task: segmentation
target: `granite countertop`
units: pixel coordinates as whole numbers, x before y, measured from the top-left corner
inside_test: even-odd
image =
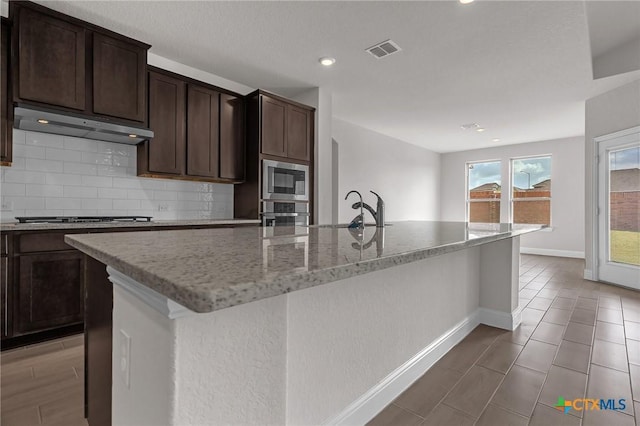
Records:
[[[137,222],[100,222],[78,223],[30,223],[4,222],[0,223],[0,230],[5,232],[12,231],[51,230],[95,229],[112,228],[116,227],[121,228],[130,227],[135,228],[146,227],[191,226],[204,226],[254,224],[260,224],[261,220],[243,219],[194,219],[192,220],[160,220],[148,222],[141,221]]]
[[[282,294],[479,245],[539,230],[544,225],[470,224],[459,222],[399,222],[381,229],[367,228],[362,233],[344,228],[313,226],[306,228],[273,228],[253,227],[113,233],[66,235],[65,242],[195,312],[209,312]]]

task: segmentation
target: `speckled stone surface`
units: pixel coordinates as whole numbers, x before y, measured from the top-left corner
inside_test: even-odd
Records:
[[[50,230],[92,229],[111,228],[117,227],[122,228],[130,227],[134,228],[145,227],[190,226],[206,226],[252,224],[261,224],[260,220],[236,219],[195,219],[193,220],[173,220],[142,222],[127,222],[73,223],[43,223],[23,224],[15,222],[4,222],[0,223],[0,231],[6,232],[15,231]]]
[[[470,229],[465,222],[399,222],[380,230],[368,228],[361,234],[345,228],[322,227],[296,228],[276,228],[278,236],[271,236],[275,228],[248,227],[211,229],[68,235],[64,238],[67,243],[167,297],[196,312],[209,312],[335,281],[523,234],[541,229],[541,225],[473,224]],[[294,231],[303,231],[306,235],[291,236]]]

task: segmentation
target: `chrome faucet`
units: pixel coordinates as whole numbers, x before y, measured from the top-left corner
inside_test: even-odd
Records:
[[[352,205],[353,209],[361,208],[361,216],[363,207],[369,211],[373,217],[376,223],[376,227],[380,228],[385,226],[385,215],[384,211],[385,207],[383,199],[374,191],[369,191],[377,196],[377,210],[373,210],[373,208],[367,204],[362,202],[362,197],[360,202],[357,202]]]
[[[362,196],[358,191],[352,190],[347,193],[344,200],[347,200],[350,194],[354,193],[358,195],[360,199],[360,202],[353,205],[353,207],[355,210],[358,203],[360,206],[360,215],[356,216],[351,222],[348,227],[351,228],[357,228],[364,229],[364,218],[363,207]]]

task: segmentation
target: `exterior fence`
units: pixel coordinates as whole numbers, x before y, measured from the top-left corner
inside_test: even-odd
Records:
[[[514,192],[513,213],[513,223],[551,224],[551,201],[539,198],[550,198],[550,191],[520,191]],[[610,193],[610,229],[622,231],[640,232],[640,191],[620,191]],[[470,196],[469,211],[469,222],[500,223],[500,203],[501,191],[471,191]],[[535,200],[525,200],[533,197]]]
[[[623,192],[610,192],[610,226],[612,230],[640,232],[640,191],[627,191]]]
[[[541,200],[538,198],[549,198],[551,194],[549,190],[540,190],[536,191],[520,191],[514,192],[513,213],[513,223],[546,224],[551,225],[551,211],[550,206],[551,202],[549,199]],[[500,222],[500,202],[501,192],[493,191],[474,191],[469,194],[471,199],[469,217],[470,222],[492,223],[496,223]]]

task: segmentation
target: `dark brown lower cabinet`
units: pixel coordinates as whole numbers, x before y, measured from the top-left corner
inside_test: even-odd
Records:
[[[15,296],[16,308],[14,320],[14,335],[26,334],[72,324],[83,322],[84,302],[83,267],[84,257],[82,253],[76,250],[72,251],[19,255],[19,280]]]
[[[10,320],[9,313],[10,315],[10,310],[8,306],[9,274],[9,262],[7,256],[3,255],[0,259],[0,267],[1,271],[0,282],[0,320],[2,324],[0,335],[3,339],[11,335]]]

